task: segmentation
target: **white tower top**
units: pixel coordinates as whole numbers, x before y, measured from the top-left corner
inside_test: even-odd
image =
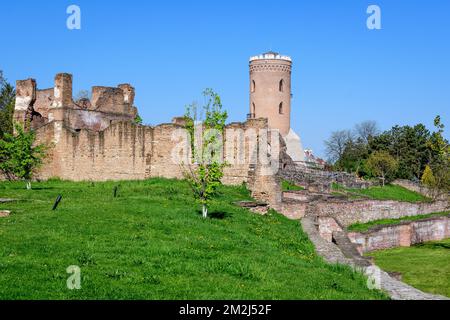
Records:
[[[288,56],[283,56],[276,52],[268,51],[270,52],[267,52],[258,56],[254,56],[250,58],[250,62],[257,60],[279,60],[292,61],[292,59]]]

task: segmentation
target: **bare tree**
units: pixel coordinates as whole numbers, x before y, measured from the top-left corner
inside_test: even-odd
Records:
[[[368,143],[369,138],[375,136],[379,134],[378,124],[374,121],[365,121],[361,123],[356,125],[355,126],[355,131],[357,138],[359,138],[363,140],[363,142]]]
[[[344,152],[346,146],[349,142],[353,140],[352,132],[348,130],[342,130],[340,131],[336,131],[332,133],[329,139],[324,142],[326,147],[326,153],[328,158],[330,162],[335,162],[340,159]]]

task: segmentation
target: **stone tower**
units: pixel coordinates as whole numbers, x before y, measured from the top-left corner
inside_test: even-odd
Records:
[[[291,67],[292,65],[291,58],[286,56],[281,56],[277,53],[273,52],[269,52],[262,55],[250,58],[250,118],[268,118],[269,127],[275,129],[279,129],[282,136],[286,136],[289,132],[290,128],[291,94]]]
[[[285,141],[287,146],[287,152],[295,162],[303,162],[305,158],[300,138],[291,128],[291,79],[292,61],[290,57],[281,55],[275,52],[268,52],[258,56],[251,57],[249,66],[250,70],[250,112],[247,118],[267,118],[270,129],[278,129]]]

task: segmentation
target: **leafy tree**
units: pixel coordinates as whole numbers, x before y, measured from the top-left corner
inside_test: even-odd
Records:
[[[13,117],[15,102],[15,91],[14,87],[7,82],[3,77],[3,74],[0,70],[0,139],[2,139],[5,133],[13,134]]]
[[[398,163],[388,152],[384,151],[377,151],[371,154],[367,162],[367,166],[372,173],[376,176],[380,177],[382,181],[383,187],[385,186],[386,178],[394,174],[398,167]]]
[[[31,180],[36,169],[42,164],[45,157],[47,147],[43,144],[35,145],[35,132],[33,131],[26,132],[21,125],[17,124],[15,126],[16,135],[6,133],[0,143],[0,171],[10,180],[18,179],[25,180],[27,185],[27,189],[31,189]]]
[[[198,115],[196,103],[187,107],[185,117],[185,127],[190,134],[191,140],[192,157],[194,161],[194,165],[188,165],[188,169],[184,173],[196,199],[202,206],[202,214],[205,219],[208,214],[208,207],[212,199],[216,194],[218,188],[221,184],[221,180],[223,176],[223,170],[226,165],[221,158],[220,150],[223,144],[218,135],[223,134],[227,117],[227,112],[222,110],[222,105],[220,96],[211,89],[206,89],[203,94],[207,102],[203,107],[203,111],[205,116],[203,121]],[[201,143],[196,143],[196,137],[201,139]],[[200,137],[197,136],[200,131]]]
[[[369,173],[366,172],[365,165],[366,159],[369,157],[367,144],[359,137],[356,141],[349,141],[346,145],[343,153],[339,160],[336,162],[335,167],[341,170],[349,172],[354,172],[361,176],[365,176]]]
[[[420,179],[421,176],[426,165],[429,161],[430,152],[427,143],[430,137],[430,133],[423,124],[419,124],[413,127],[409,126],[394,126],[391,130],[387,131],[376,137],[369,140],[369,152],[371,153],[377,151],[386,151],[398,161],[398,169],[396,175],[397,178],[408,179]]]
[[[422,176],[421,181],[424,185],[430,188],[434,188],[436,184],[436,180],[434,176],[433,172],[429,165],[427,165]]]
[[[433,132],[427,144],[429,148],[430,155],[429,162],[430,166],[433,171],[435,179],[434,188],[436,193],[449,192],[450,190],[450,145],[448,141],[443,137],[445,126],[442,124],[440,116],[437,116],[434,121],[434,124],[437,131]]]

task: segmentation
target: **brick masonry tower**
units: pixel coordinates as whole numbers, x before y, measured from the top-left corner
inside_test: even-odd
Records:
[[[267,118],[270,129],[278,129],[286,143],[288,153],[295,162],[302,162],[305,158],[300,138],[291,128],[291,79],[292,61],[290,57],[281,55],[275,52],[268,52],[258,56],[251,57],[249,66],[250,70],[250,112],[247,118]]]

